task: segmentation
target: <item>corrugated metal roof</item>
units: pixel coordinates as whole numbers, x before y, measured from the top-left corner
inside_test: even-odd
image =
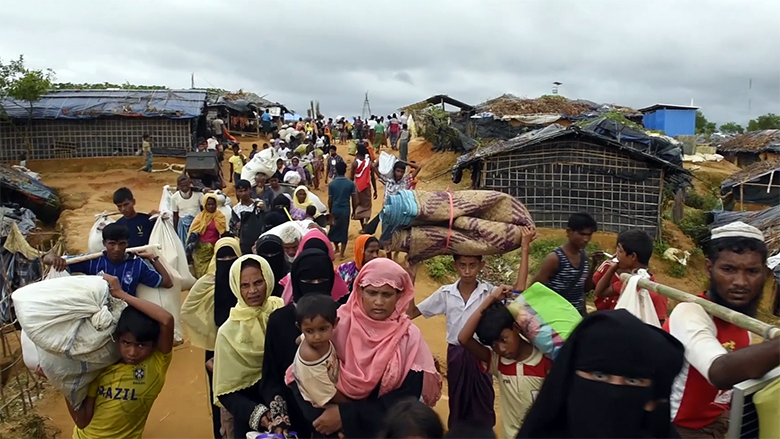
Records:
[[[206,101],[206,91],[202,90],[62,90],[49,92],[32,105],[32,119],[89,119],[118,116],[131,117],[163,117],[173,119],[184,119],[195,118],[201,115]],[[2,104],[10,118],[26,119],[30,116],[28,102],[5,99]]]

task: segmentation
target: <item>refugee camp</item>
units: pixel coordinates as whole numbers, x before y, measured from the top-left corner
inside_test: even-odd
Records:
[[[652,6],[613,1],[396,2],[386,5],[355,2],[110,2],[40,0],[7,6],[0,21],[0,411],[0,438],[155,438],[226,439],[616,438],[749,439],[780,438],[780,51],[780,2],[664,0]]]

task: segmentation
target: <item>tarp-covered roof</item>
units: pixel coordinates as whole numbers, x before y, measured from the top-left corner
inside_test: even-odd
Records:
[[[32,105],[32,119],[89,119],[118,116],[133,117],[163,117],[173,119],[186,119],[195,118],[201,115],[206,101],[206,92],[201,90],[62,90],[49,92]],[[3,100],[2,105],[10,118],[27,119],[30,115],[29,103],[8,98]]]
[[[780,160],[776,159],[756,162],[744,168],[725,179],[721,184],[721,188],[725,189],[755,180],[771,172],[780,171]],[[780,184],[780,180],[776,180],[774,184]]]
[[[474,107],[461,101],[455,99],[447,95],[439,94],[440,95],[435,95],[425,100],[400,108],[404,111],[413,111],[420,110],[430,105],[438,105],[443,103],[457,107],[464,111],[472,111]]]
[[[224,106],[235,111],[243,113],[249,113],[254,110],[263,110],[274,107],[279,107],[285,113],[291,113],[295,111],[289,110],[284,104],[270,101],[256,94],[256,93],[240,90],[236,92],[210,92],[208,96],[208,104],[210,107],[219,106]]]
[[[459,157],[453,169],[453,178],[457,178],[463,169],[476,162],[492,156],[529,147],[553,139],[565,137],[586,138],[627,152],[631,155],[669,170],[669,175],[681,173],[688,174],[683,168],[680,148],[665,139],[648,135],[626,127],[616,121],[604,118],[590,123],[581,127],[574,125],[566,127],[556,124],[550,125],[541,129],[528,132],[509,140],[498,142]]]
[[[747,132],[747,133],[735,136],[722,143],[718,147],[718,152],[750,152],[758,154],[764,152],[772,152],[780,154],[780,130],[775,129],[771,130],[764,130]]]

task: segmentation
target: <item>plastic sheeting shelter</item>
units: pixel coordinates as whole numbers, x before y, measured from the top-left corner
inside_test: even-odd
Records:
[[[192,146],[192,134],[206,104],[206,92],[198,90],[63,90],[49,93],[32,105],[11,99],[4,100],[2,104],[12,122],[0,123],[0,160],[7,161],[17,160],[21,152],[28,152],[29,159],[73,158],[133,155],[140,147],[143,133],[152,136],[153,154],[158,155],[182,155]],[[31,117],[29,141],[33,148],[28,151],[24,135]]]

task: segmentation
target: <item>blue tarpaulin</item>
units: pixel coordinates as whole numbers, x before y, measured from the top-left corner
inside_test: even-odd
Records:
[[[206,91],[196,90],[63,90],[49,92],[32,105],[32,119],[89,119],[118,116],[131,117],[163,117],[173,119],[186,119],[197,118],[202,114],[206,99]],[[9,117],[16,119],[26,119],[31,116],[29,103],[12,99],[4,99],[2,105]]]

